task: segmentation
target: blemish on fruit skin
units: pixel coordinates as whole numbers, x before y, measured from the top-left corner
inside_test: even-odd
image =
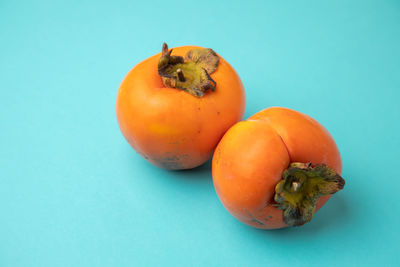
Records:
[[[269,217],[265,218],[265,221],[268,221],[274,217],[271,216],[267,216]]]
[[[162,158],[154,159],[159,165],[166,169],[173,170],[181,169],[185,168],[185,165],[183,161],[189,157],[189,155],[185,155],[187,154],[183,155],[167,155],[166,157]]]
[[[138,152],[145,160],[149,160],[149,157],[144,154],[140,152]]]
[[[262,226],[266,225],[265,224],[257,219],[248,211],[247,212],[248,216],[250,217],[250,221],[258,224]]]
[[[217,115],[220,115],[220,112],[218,110]]]
[[[254,218],[252,219],[251,220],[251,221],[259,224],[263,226],[266,225],[264,223]]]
[[[261,211],[265,209],[270,203],[270,201],[267,201],[263,207],[258,210],[259,211]]]

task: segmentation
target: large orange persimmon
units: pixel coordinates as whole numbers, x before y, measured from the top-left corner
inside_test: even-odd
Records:
[[[275,107],[266,109],[254,115],[247,120],[238,123],[228,130],[215,150],[212,167],[213,180],[216,191],[225,208],[237,219],[251,226],[266,229],[282,228],[289,226],[298,226],[310,221],[315,211],[319,209],[328,199],[332,194],[343,188],[344,180],[340,175],[342,167],[339,151],[333,139],[326,129],[315,120],[308,116],[299,112],[284,108]]]
[[[167,169],[189,169],[200,165],[209,159],[223,134],[234,124],[242,118],[245,105],[245,97],[243,85],[235,70],[221,57],[212,50],[193,46],[178,47],[170,50],[165,43],[162,52],[151,57],[136,65],[126,76],[120,86],[116,103],[116,113],[120,128],[124,136],[133,148],[147,160],[160,167]]]

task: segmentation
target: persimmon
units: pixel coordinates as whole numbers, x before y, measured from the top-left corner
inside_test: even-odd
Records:
[[[245,95],[242,83],[238,75],[229,63],[211,49],[193,46],[187,46],[170,49],[164,44],[161,52],[141,62],[131,69],[122,82],[117,95],[116,108],[117,119],[123,135],[133,148],[148,161],[157,166],[172,170],[193,168],[202,164],[210,158],[216,146],[223,135],[230,127],[242,118],[245,106]]]
[[[304,114],[287,108],[273,107],[264,110],[252,116],[248,120],[239,122],[230,128],[222,138],[215,151],[212,164],[212,172],[215,189],[224,207],[235,217],[242,222],[257,228],[270,229],[304,225],[311,220],[314,213],[328,200],[330,196],[344,187],[345,181],[340,175],[342,168],[341,158],[334,140],[325,128],[314,119]]]

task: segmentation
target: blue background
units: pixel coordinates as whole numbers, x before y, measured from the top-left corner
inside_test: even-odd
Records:
[[[400,1],[257,1],[252,2],[230,1],[181,1],[131,1],[107,3],[100,1],[22,1],[0,0],[0,266],[200,266],[318,266],[325,263],[329,266],[394,266],[399,252],[399,175],[398,168],[400,107]],[[309,114],[326,126],[336,140],[342,154],[346,188],[331,199],[309,224],[302,227],[273,231],[264,231],[251,228],[238,222],[225,211],[213,189],[209,163],[192,171],[168,172],[152,166],[135,153],[121,135],[115,118],[115,99],[120,82],[128,71],[138,62],[160,51],[163,40],[172,47],[192,44],[211,47],[232,64],[240,75],[246,88],[247,102],[245,118],[268,106],[285,106]]]

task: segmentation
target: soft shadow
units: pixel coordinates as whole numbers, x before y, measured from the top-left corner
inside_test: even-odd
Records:
[[[316,213],[312,223],[310,227],[306,227],[305,230],[319,231],[325,228],[340,227],[347,223],[350,219],[352,213],[351,206],[347,204],[351,201],[346,201],[345,194],[339,193],[331,197],[327,203]]]
[[[211,167],[212,160],[211,159],[199,166],[195,168],[186,170],[166,170],[159,167],[153,165],[149,162],[143,158],[137,153],[133,150],[129,148],[125,150],[127,165],[130,170],[132,177],[135,177],[139,175],[145,175],[148,182],[166,184],[180,186],[190,186],[201,185],[208,186],[212,184],[212,180]]]
[[[208,161],[201,165],[197,167],[192,169],[168,171],[170,173],[174,175],[178,178],[191,179],[211,179],[212,177],[211,169],[212,163],[212,159],[209,159]]]

